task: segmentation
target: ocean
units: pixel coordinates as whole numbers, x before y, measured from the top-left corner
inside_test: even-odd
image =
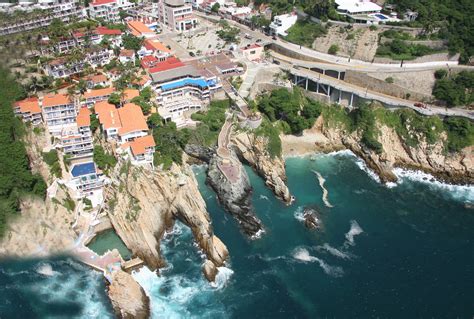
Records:
[[[162,242],[161,247],[168,264],[159,277],[144,267],[133,274],[151,298],[153,318],[375,318],[472,318],[474,311],[472,299],[474,292],[474,188],[448,185],[432,181],[430,176],[396,170],[402,181],[395,185],[381,185],[363,163],[347,151],[314,157],[290,158],[286,160],[289,189],[296,198],[294,205],[286,206],[278,200],[251,169],[247,168],[254,191],[253,200],[257,214],[265,226],[265,232],[259,240],[248,240],[241,233],[236,222],[218,204],[215,194],[205,183],[205,167],[194,167],[195,173],[213,221],[214,231],[228,247],[231,257],[226,267],[220,268],[216,283],[211,286],[200,273],[204,257],[192,240],[192,234],[185,225],[178,223]],[[105,293],[105,286],[99,274],[66,257],[46,260],[1,262],[0,267],[0,285],[3,297],[0,303],[0,317],[48,318],[57,317],[107,318],[111,316],[111,308]],[[304,207],[313,207],[319,212],[323,227],[319,230],[308,230],[301,219]]]

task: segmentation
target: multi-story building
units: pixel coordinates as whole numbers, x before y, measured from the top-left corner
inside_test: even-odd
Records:
[[[39,100],[36,98],[28,98],[24,100],[19,101],[14,104],[14,112],[17,116],[21,117],[24,122],[29,122],[35,125],[39,125],[42,121],[42,116],[41,109],[39,104]]]
[[[285,14],[277,16],[274,17],[272,22],[269,26],[270,32],[270,34],[275,35],[287,36],[287,32],[285,32],[297,22],[297,17],[296,13],[288,13],[290,14]]]
[[[68,128],[63,129],[61,133],[60,140],[60,146],[65,154],[70,156],[75,159],[79,158],[88,157],[92,155],[93,151],[93,147],[92,132],[90,126],[90,117],[91,113],[89,109],[85,107],[81,107],[76,118],[76,126],[72,126]]]
[[[27,11],[26,17],[20,20],[18,19],[7,19],[3,21],[0,21],[0,36],[22,32],[44,27],[48,26],[55,17],[65,22],[69,21],[73,18],[83,19],[84,15],[83,9],[78,6],[78,0],[38,0],[36,1],[32,1],[30,5],[26,6],[22,5],[25,3],[2,7],[2,11],[9,13],[18,10]]]
[[[110,85],[111,84],[110,82],[104,74],[98,74],[90,76],[86,79],[87,87],[87,88],[92,89],[97,86],[106,87]]]
[[[147,135],[148,129],[145,118],[141,109],[137,104],[129,103],[118,109],[114,106],[104,101],[96,104],[94,109],[97,115],[103,131],[107,139],[113,139],[123,143],[132,141],[136,138]]]
[[[89,90],[83,94],[83,99],[80,104],[87,106],[87,107],[91,107],[97,102],[103,101],[107,101],[111,94],[115,92],[115,91],[113,87],[108,87],[106,88]]]
[[[120,10],[126,10],[134,7],[134,3],[130,2],[126,0],[97,0],[90,2],[88,9],[90,17],[95,19],[99,18],[109,22],[115,23],[120,21],[120,16],[119,14]]]
[[[155,150],[156,145],[153,136],[149,135],[146,136],[135,138],[132,142],[128,142],[121,145],[119,149],[121,153],[127,154],[131,159],[131,164],[138,165],[149,164],[153,163],[153,157]]]
[[[197,24],[197,19],[193,14],[193,10],[191,5],[186,3],[185,0],[158,0],[158,3],[156,4],[156,8],[158,16],[160,22],[171,30],[181,32],[190,30],[196,28]]]
[[[92,162],[81,163],[73,165],[70,172],[71,178],[70,184],[78,191],[81,196],[86,196],[92,194],[96,190],[100,189],[104,184],[104,178],[102,174],[97,170],[95,163],[91,161]]]
[[[143,45],[139,51],[137,53],[141,59],[148,56],[152,56],[156,57],[159,61],[163,61],[168,57],[171,55],[171,50],[158,40],[154,39],[148,39],[144,41]]]
[[[152,79],[152,86],[156,94],[156,100],[160,115],[167,120],[172,120],[179,126],[185,125],[183,116],[185,112],[199,110],[209,103],[210,99],[211,88],[218,83],[214,80],[209,80],[193,66],[182,62],[175,57],[171,57],[148,70]]]
[[[63,94],[57,94],[55,95],[48,95],[43,97],[42,104],[42,112],[43,118],[47,126],[50,133],[54,136],[59,136],[63,130],[71,127],[76,125],[77,107],[77,103],[68,96]]]
[[[51,76],[55,78],[62,78],[83,72],[87,64],[88,64],[94,68],[101,65],[107,64],[113,56],[113,52],[110,50],[96,46],[87,49],[85,54],[80,60],[70,59],[67,57],[61,57],[45,64],[44,69],[47,75]]]

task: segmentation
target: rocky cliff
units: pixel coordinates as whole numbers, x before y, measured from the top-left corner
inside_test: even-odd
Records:
[[[207,180],[208,184],[214,189],[220,202],[229,213],[233,215],[238,222],[243,232],[247,235],[252,237],[258,234],[263,228],[261,221],[256,217],[252,203],[252,188],[250,184],[248,175],[238,159],[234,151],[230,151],[231,160],[236,167],[238,175],[233,183],[226,177],[218,167],[219,157],[215,156],[210,160],[209,164]]]
[[[431,174],[442,181],[459,184],[474,184],[474,147],[472,146],[465,148],[461,152],[453,154],[445,152],[444,143],[447,137],[445,133],[442,133],[438,141],[430,145],[423,136],[418,136],[419,144],[415,147],[407,145],[400,137],[395,130],[385,125],[378,124],[378,129],[379,133],[377,138],[383,147],[383,151],[379,154],[367,148],[361,143],[361,139],[357,131],[350,134],[342,129],[324,124],[324,120],[320,117],[312,130],[320,131],[328,140],[315,143],[315,150],[327,151],[338,150],[342,148],[347,148],[363,159],[366,163],[368,167],[375,171],[380,177],[383,182],[392,182],[398,180],[393,171],[394,168],[399,167],[424,171]]]
[[[248,132],[244,132],[237,135],[233,136],[232,141],[240,158],[246,162],[264,179],[266,184],[275,194],[279,198],[287,204],[291,204],[292,197],[286,184],[287,180],[285,170],[285,165],[284,160],[280,157],[271,157],[267,150],[268,139],[262,136],[257,136],[254,134]]]
[[[108,287],[108,294],[117,318],[122,319],[133,319],[131,318],[144,319],[149,318],[150,314],[150,300],[141,286],[135,281],[131,275],[121,270],[116,270],[112,276],[112,282]]]
[[[222,266],[228,255],[227,247],[213,234],[210,218],[206,210],[205,203],[198,189],[197,183],[191,170],[186,164],[181,167],[175,165],[168,171],[161,172],[139,167],[134,167],[127,163],[123,163],[116,168],[111,177],[113,183],[106,189],[106,211],[116,231],[133,254],[143,259],[150,268],[154,269],[164,266],[165,262],[161,257],[159,244],[164,231],[173,225],[174,220],[178,219],[191,228],[196,241],[207,257],[211,261],[217,266]]]

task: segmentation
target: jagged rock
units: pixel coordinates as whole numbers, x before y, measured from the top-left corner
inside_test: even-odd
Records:
[[[279,198],[287,204],[291,203],[292,197],[286,184],[287,181],[285,169],[285,162],[280,156],[271,157],[267,150],[268,138],[261,136],[257,136],[248,132],[246,133],[241,133],[233,137],[232,141],[239,157],[246,162],[264,179],[266,184],[275,194]]]
[[[214,282],[217,274],[218,272],[217,268],[213,262],[209,260],[206,260],[202,268],[203,273],[206,278],[209,282]]]
[[[235,217],[244,233],[249,236],[253,236],[263,229],[262,223],[256,216],[251,202],[252,192],[252,188],[249,181],[249,178],[245,170],[238,160],[237,157],[233,151],[230,152],[235,164],[240,165],[240,174],[237,181],[233,183],[228,180],[220,170],[218,167],[219,158],[216,156],[212,158],[209,164],[207,179],[207,183],[214,189],[217,194],[219,200],[226,210]]]
[[[111,282],[108,288],[108,294],[112,304],[115,313],[118,318],[129,319],[144,319],[150,317],[150,300],[141,286],[135,281],[131,275],[121,270],[118,270],[113,273]]]
[[[194,158],[196,158],[204,162],[209,163],[210,159],[214,156],[215,152],[215,149],[209,147],[201,146],[202,145],[187,144],[184,149],[185,153]]]
[[[223,264],[228,255],[227,247],[213,234],[209,216],[206,210],[205,203],[198,189],[197,183],[188,165],[179,166],[173,165],[169,171],[161,172],[141,167],[135,167],[122,162],[114,171],[111,177],[114,183],[106,189],[106,211],[117,233],[134,255],[140,257],[152,270],[166,265],[160,254],[159,243],[164,232],[177,218],[191,228],[195,239],[208,258],[218,266]]]
[[[321,223],[316,210],[311,208],[305,208],[303,213],[304,223],[307,228],[312,229],[320,228],[321,224]]]

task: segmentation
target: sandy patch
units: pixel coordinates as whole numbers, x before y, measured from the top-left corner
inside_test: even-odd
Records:
[[[282,153],[284,157],[299,156],[310,154],[316,152],[318,149],[317,145],[324,144],[328,143],[328,139],[321,133],[308,131],[309,132],[304,132],[302,136],[286,135],[282,135],[280,136],[282,143]]]

